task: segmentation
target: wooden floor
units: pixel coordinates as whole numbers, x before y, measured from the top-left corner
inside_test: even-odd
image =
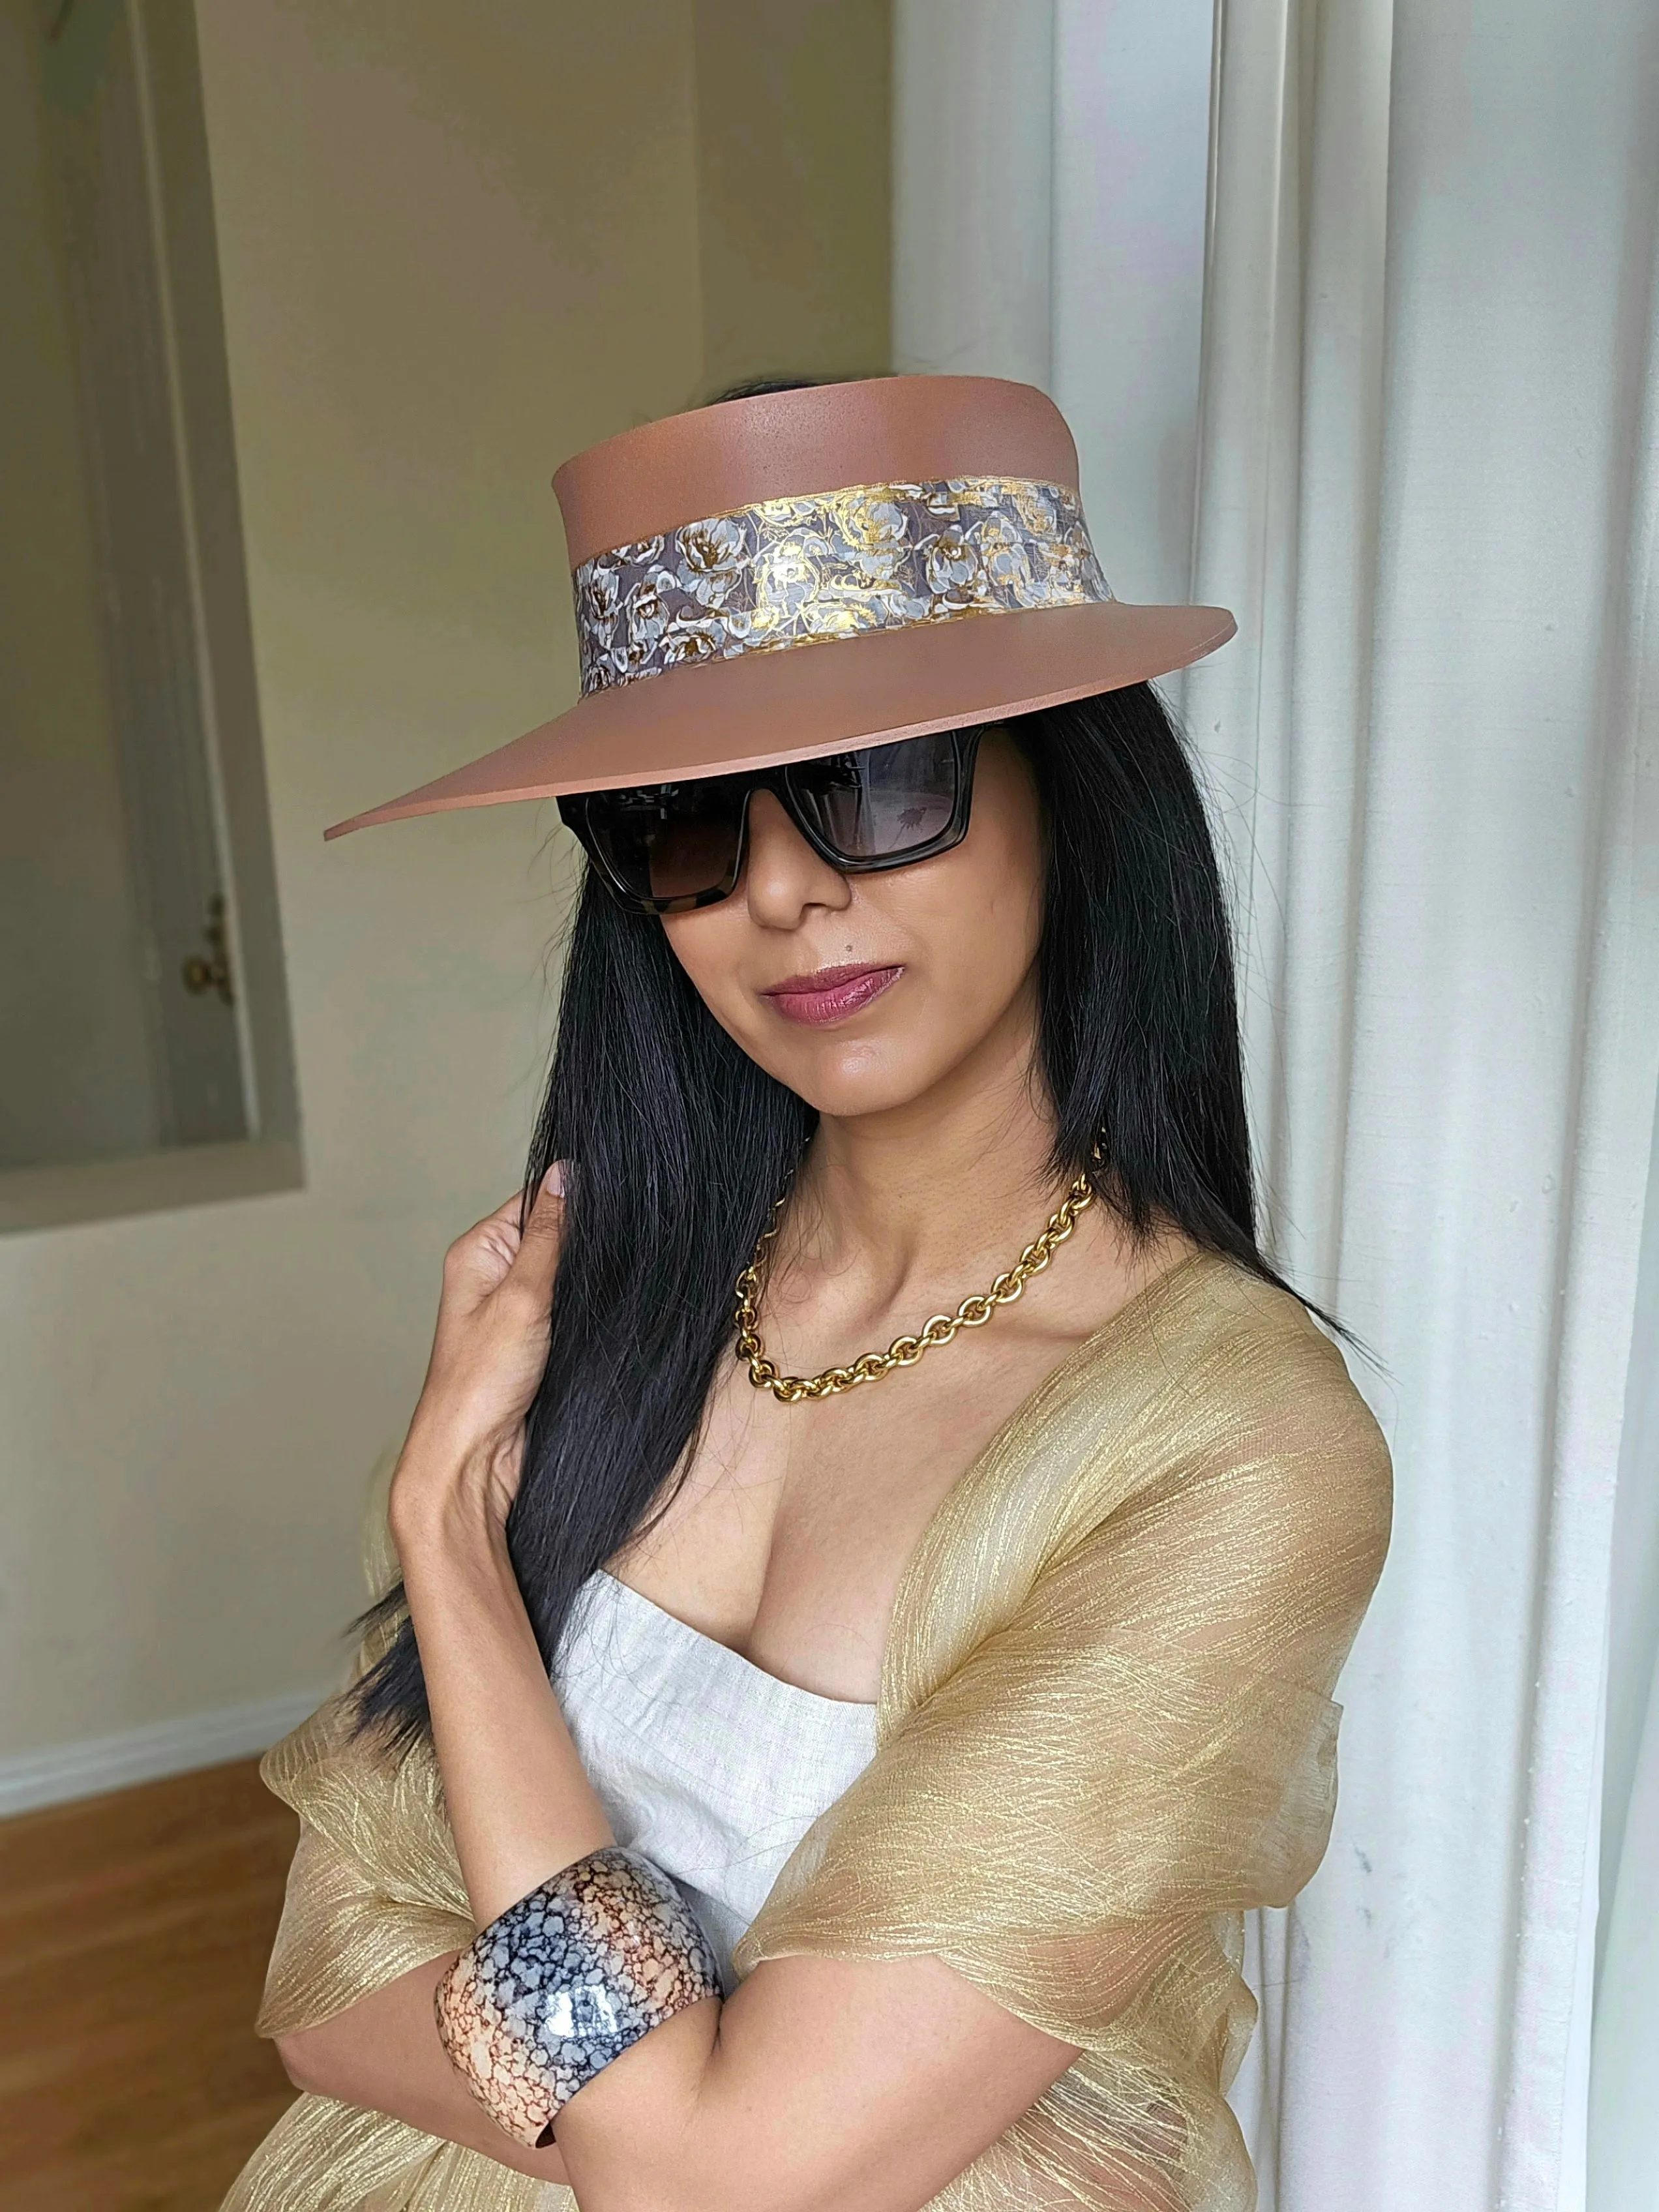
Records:
[[[269,2046],[251,2028],[296,1830],[293,1815],[264,1790],[248,1761],[0,1821],[0,2212],[213,2212],[251,2148],[295,2095]]]

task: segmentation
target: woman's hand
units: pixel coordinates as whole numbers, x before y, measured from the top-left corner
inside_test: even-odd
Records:
[[[392,1482],[389,1507],[392,1538],[399,1549],[452,1523],[457,1512],[471,1525],[499,1535],[519,1484],[526,1417],[544,1368],[549,1342],[550,1306],[563,1221],[562,1177],[556,1164],[544,1178],[522,1236],[519,1228],[522,1196],[516,1195],[458,1239],[446,1255],[439,1313],[425,1382]]]

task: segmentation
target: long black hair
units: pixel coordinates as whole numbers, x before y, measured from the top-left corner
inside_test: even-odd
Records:
[[[556,1159],[571,1166],[548,1362],[529,1421],[521,1484],[507,1526],[511,1557],[544,1657],[551,1667],[577,1590],[659,1508],[696,1431],[720,1359],[731,1357],[732,1285],[816,1123],[812,1109],[747,1058],[710,1015],[672,952],[660,922],[623,911],[590,872],[574,924],[551,1075],[529,1154],[528,1191]],[[1030,765],[1040,799],[1046,855],[1039,968],[1038,1068],[1053,1115],[1052,1171],[1058,1184],[1083,1174],[1137,1238],[1166,1225],[1267,1280],[1279,1282],[1258,1243],[1230,933],[1217,860],[1200,794],[1181,741],[1157,693],[1143,684],[1012,720],[1006,726]],[[359,1720],[406,1745],[427,1728],[426,1693],[411,1626],[395,1589],[374,1612],[393,1638],[358,1690]]]

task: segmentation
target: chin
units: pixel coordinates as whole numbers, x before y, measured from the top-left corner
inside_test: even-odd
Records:
[[[895,1058],[868,1040],[836,1041],[823,1036],[814,1045],[767,1057],[768,1070],[820,1114],[842,1120],[889,1111],[910,1104],[930,1087],[933,1072],[915,1065],[908,1054]]]

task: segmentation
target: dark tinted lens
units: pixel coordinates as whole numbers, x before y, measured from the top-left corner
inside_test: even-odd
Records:
[[[858,750],[794,766],[788,770],[790,789],[802,814],[823,842],[848,860],[890,858],[926,847],[949,830],[957,805],[958,779],[956,748],[949,732]]]
[[[718,778],[684,784],[647,787],[597,794],[587,802],[588,833],[618,882],[635,896],[663,902],[689,899],[729,886],[736,873],[740,847],[744,787],[738,780]]]

